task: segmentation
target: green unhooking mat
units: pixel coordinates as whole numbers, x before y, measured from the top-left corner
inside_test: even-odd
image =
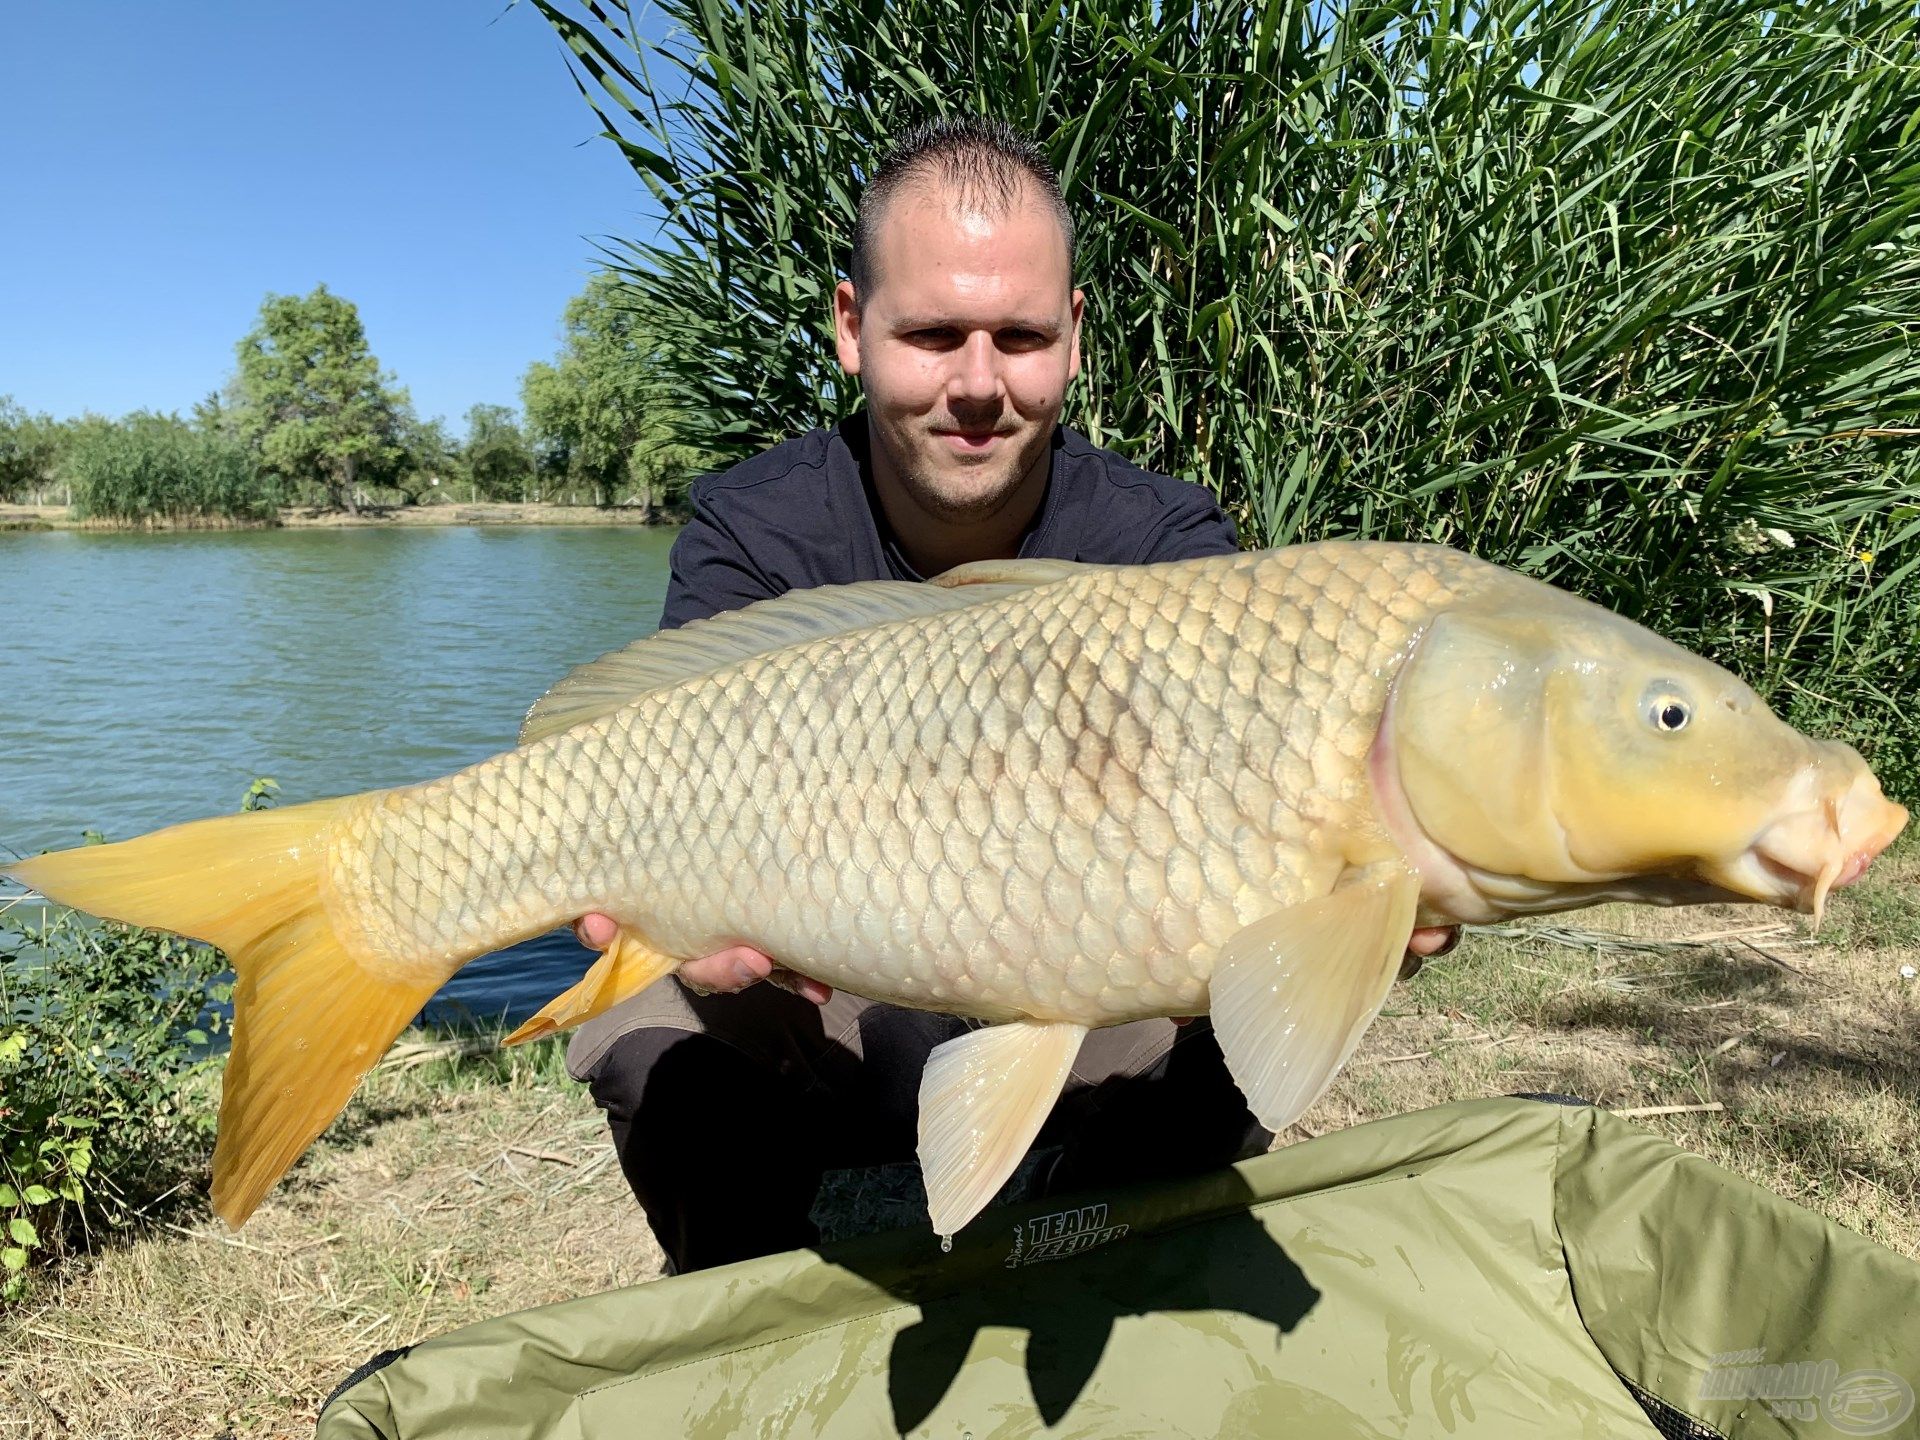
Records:
[[[510,1437],[1019,1437],[1581,1437],[1815,1437],[1920,1434],[1920,1267],[1592,1106],[1507,1098],[1458,1104],[1341,1131],[1200,1179],[988,1211],[946,1253],[919,1229],[765,1258],[502,1317],[424,1343],[348,1385],[322,1413],[320,1440]]]

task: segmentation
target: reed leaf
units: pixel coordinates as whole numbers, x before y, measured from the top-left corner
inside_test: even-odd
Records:
[[[629,302],[653,316],[697,446],[736,457],[853,410],[859,398],[833,363],[829,298],[848,258],[853,195],[891,135],[931,114],[1000,114],[1042,138],[1083,226],[1079,279],[1090,296],[1082,376],[1066,418],[1144,465],[1209,485],[1255,544],[1367,534],[1451,543],[1577,589],[1739,669],[1796,719],[1861,741],[1907,795],[1920,794],[1920,750],[1903,721],[1920,695],[1914,663],[1920,478],[1920,27],[1913,5],[1831,0],[1786,7],[1749,0],[1514,0],[1473,8],[1446,0],[1153,4],[1129,0],[902,0],[664,0],[648,18],[666,37],[644,40],[631,12],[606,0],[536,0],[577,56],[577,78],[664,207],[662,228],[617,250]]]

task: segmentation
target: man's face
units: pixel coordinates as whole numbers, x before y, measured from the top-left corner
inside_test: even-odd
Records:
[[[876,230],[870,291],[861,305],[844,281],[836,294],[837,351],[842,367],[862,380],[878,455],[921,509],[934,518],[959,522],[983,520],[998,511],[1047,453],[1069,379],[1078,372],[1082,295],[1072,288],[1065,235],[1037,189],[1026,190],[998,215],[960,200],[954,191],[932,181],[906,186],[889,200]]]

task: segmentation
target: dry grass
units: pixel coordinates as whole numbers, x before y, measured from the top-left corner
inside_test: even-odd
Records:
[[[109,1249],[0,1321],[0,1439],[307,1435],[325,1393],[368,1354],[495,1314],[653,1278],[660,1255],[615,1165],[599,1112],[559,1071],[556,1046],[462,1056],[414,1044],[400,1048],[336,1126],[237,1237],[210,1219],[188,1219]],[[1795,922],[1755,909],[1661,911],[1615,908],[1536,923],[1523,938],[1477,935],[1400,989],[1331,1093],[1286,1140],[1454,1099],[1527,1091],[1574,1093],[1617,1108],[1718,1105],[1723,1108],[1641,1118],[1669,1138],[1915,1259],[1920,1246],[1920,982],[1901,977],[1901,965],[1920,963],[1920,846],[1878,865],[1874,880],[1840,897],[1818,945]]]
[[[660,1254],[613,1159],[603,1120],[582,1089],[559,1077],[551,1045],[535,1056],[446,1058],[378,1073],[341,1120],[237,1235],[212,1218],[187,1218],[105,1252],[17,1310],[0,1313],[0,1437],[172,1440],[177,1437],[309,1435],[328,1391],[371,1354],[490,1316],[649,1279],[660,1273]]]
[[[1331,1091],[1283,1141],[1456,1099],[1524,1092],[1570,1093],[1616,1109],[1719,1106],[1635,1119],[1676,1142],[1908,1256],[1920,1260],[1920,980],[1902,977],[1903,965],[1920,969],[1920,846],[1910,844],[1880,862],[1869,882],[1836,897],[1817,943],[1799,918],[1747,907],[1704,907],[1667,911],[1618,905],[1532,923],[1504,936],[1475,935],[1398,990]]]
[[[463,525],[645,525],[671,522],[675,517],[668,512],[632,506],[603,507],[547,503],[445,502],[410,506],[365,506],[359,514],[285,506],[275,520],[235,522],[213,517],[193,520],[132,523],[103,519],[75,520],[68,507],[0,504],[0,531],[69,529],[124,530],[395,527]]]
[[[540,502],[445,502],[399,507],[364,507],[357,516],[333,510],[316,511],[305,508],[282,509],[279,523],[290,528],[335,528],[361,526],[509,525],[645,525],[671,522],[675,517],[661,510],[632,506],[601,507]]]

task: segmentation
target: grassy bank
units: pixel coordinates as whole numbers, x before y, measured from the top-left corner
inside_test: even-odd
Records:
[[[201,1198],[40,1283],[24,1304],[0,1312],[0,1437],[295,1435],[306,1433],[326,1392],[367,1355],[491,1315],[655,1277],[660,1257],[617,1170],[598,1111],[560,1069],[557,1042],[505,1054],[479,1044],[413,1036],[395,1050],[324,1139],[237,1236],[206,1216]],[[1529,1090],[1578,1094],[1635,1116],[1638,1122],[1909,1257],[1920,1259],[1920,986],[1901,967],[1920,967],[1920,846],[1907,845],[1836,903],[1817,941],[1795,919],[1744,906],[1663,912],[1615,907],[1475,936],[1399,989],[1332,1091],[1282,1143],[1448,1100]]]
[[[0,504],[0,532],[68,529],[118,531],[196,529],[285,528],[359,528],[405,526],[489,525],[642,525],[675,522],[672,513],[632,506],[607,507],[526,502],[451,502],[403,507],[364,506],[359,513],[283,506],[273,518],[250,522],[208,518],[160,523],[125,522],[99,518],[77,518],[70,507]]]
[[[27,1303],[0,1312],[0,1437],[185,1437],[310,1435],[321,1401],[353,1367],[375,1352],[507,1311],[650,1279],[660,1272],[660,1254],[622,1178],[597,1109],[559,1070],[559,1042],[473,1056],[457,1042],[409,1036],[372,1076],[324,1139],[239,1234],[231,1233],[197,1202],[42,1284]]]
[[[1754,907],[1701,907],[1668,911],[1614,905],[1475,936],[1396,991],[1356,1057],[1301,1128],[1307,1134],[1458,1099],[1529,1091],[1571,1094],[1614,1108],[1679,1144],[1913,1259],[1920,1260],[1920,979],[1901,972],[1920,968],[1920,846],[1908,841],[1857,889],[1836,895],[1821,935],[1809,938],[1804,919]]]

